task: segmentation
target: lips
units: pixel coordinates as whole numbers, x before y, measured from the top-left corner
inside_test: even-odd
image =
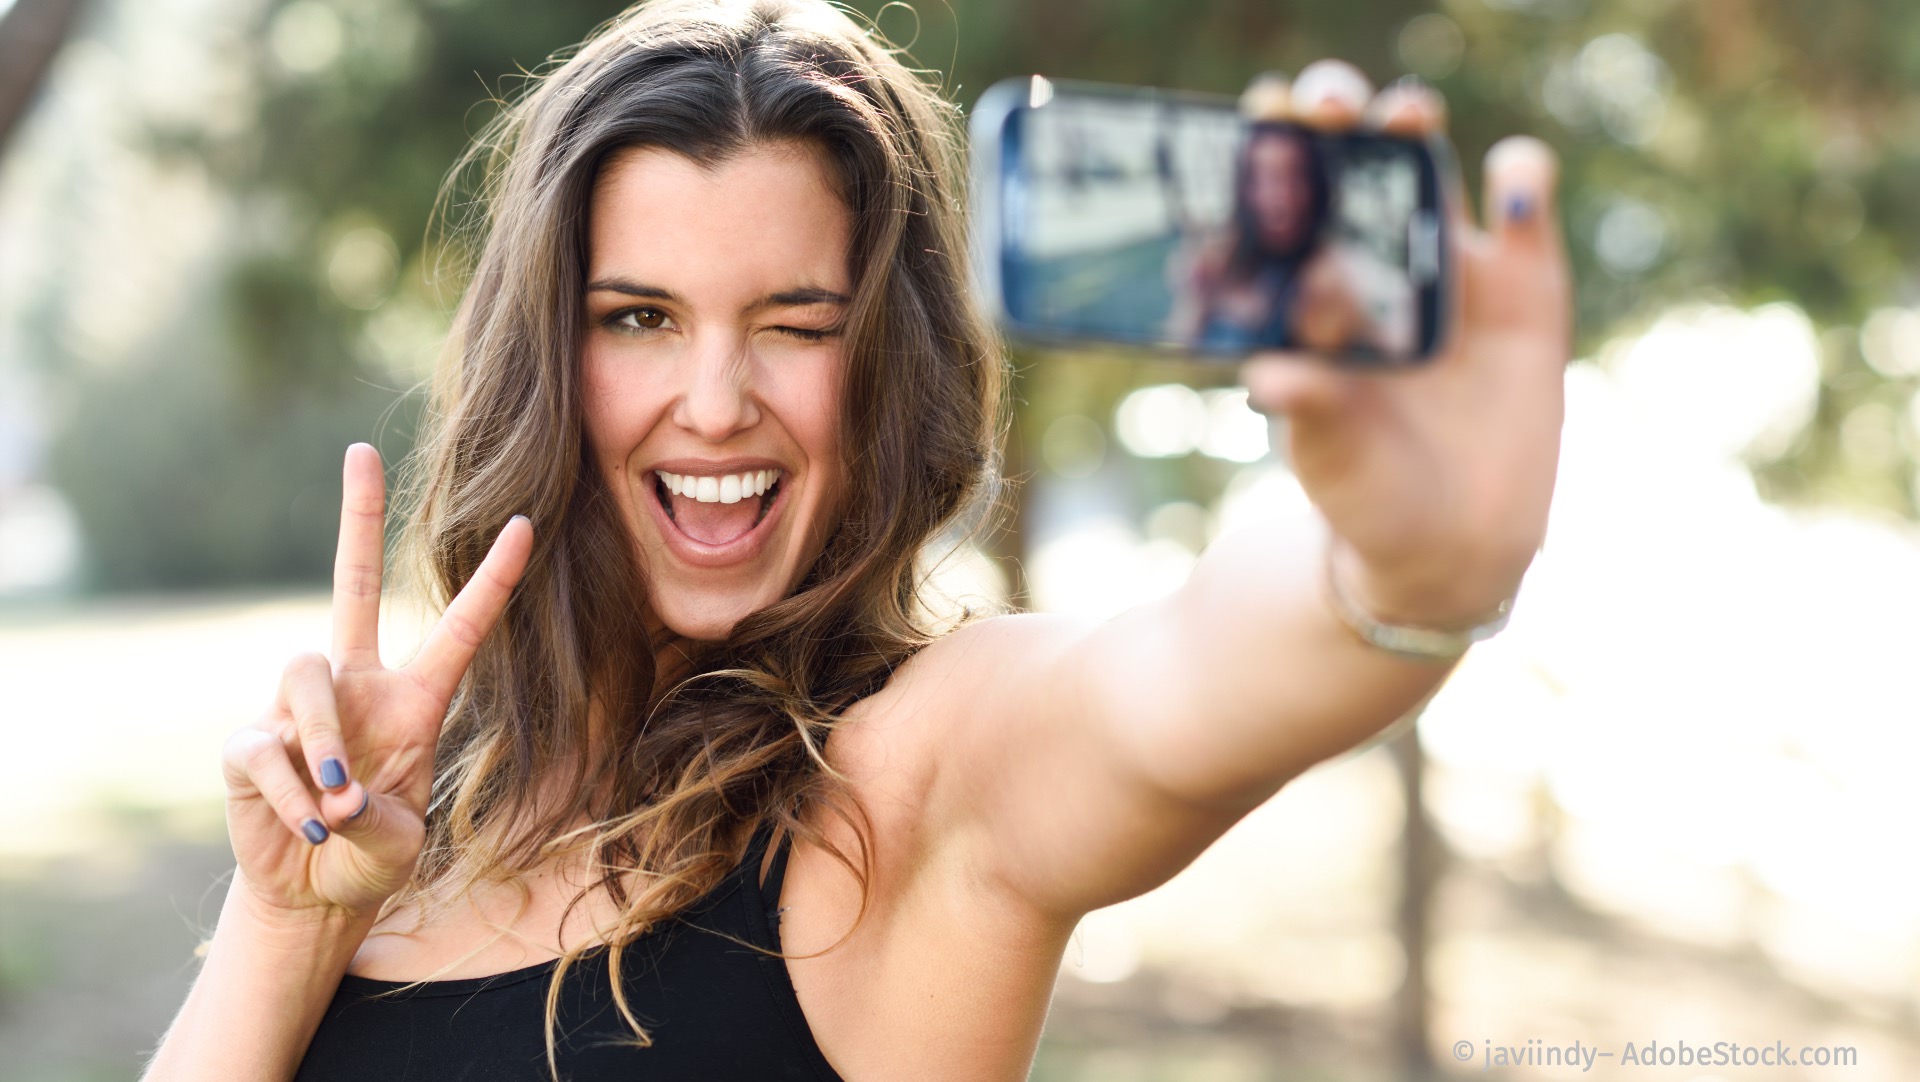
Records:
[[[725,546],[744,536],[762,521],[778,494],[779,472],[761,470],[742,475],[700,476],[656,472],[655,494],[675,526],[694,540],[708,546]]]
[[[744,563],[760,555],[777,526],[785,504],[785,471],[775,468],[736,471],[738,488],[725,493],[733,500],[719,499],[716,488],[728,476],[685,464],[676,471],[663,465],[651,471],[651,499],[646,500],[665,545],[680,560],[695,567],[718,568]],[[755,485],[747,484],[745,475],[765,471],[768,481],[759,495],[746,495]]]

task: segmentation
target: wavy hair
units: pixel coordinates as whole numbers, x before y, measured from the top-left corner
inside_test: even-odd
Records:
[[[1332,197],[1332,184],[1325,155],[1315,134],[1290,123],[1264,122],[1254,124],[1235,164],[1234,200],[1232,213],[1233,243],[1227,258],[1227,274],[1237,281],[1250,280],[1265,265],[1281,265],[1291,272],[1318,248],[1326,231]],[[1288,248],[1275,248],[1265,243],[1251,197],[1253,182],[1253,149],[1258,143],[1273,140],[1289,142],[1298,148],[1309,193],[1309,207],[1305,214],[1310,227]]]
[[[439,747],[424,852],[411,882],[382,911],[450,904],[483,883],[513,883],[547,861],[584,860],[589,878],[567,911],[601,888],[621,912],[608,944],[613,998],[640,1046],[652,1043],[625,1000],[620,974],[621,947],[709,892],[741,858],[744,828],[767,823],[826,849],[861,882],[863,918],[871,886],[871,824],[822,750],[840,714],[884,685],[896,667],[941,632],[921,597],[934,544],[998,501],[998,448],[1005,429],[1005,356],[969,296],[957,110],[874,33],[825,0],[656,0],[631,7],[529,85],[456,165],[440,206],[458,203],[460,177],[482,174],[473,216],[454,237],[475,254],[434,385],[426,432],[411,462],[404,553],[430,604],[441,608],[473,574],[508,516],[528,513],[538,534],[529,568],[451,705]],[[657,689],[657,648],[639,616],[647,585],[626,525],[592,462],[582,420],[580,363],[589,199],[600,167],[623,149],[658,146],[710,165],[761,142],[793,140],[822,148],[853,221],[847,375],[840,415],[848,495],[820,555],[787,598],[742,620],[725,643],[701,644],[689,677]],[[815,805],[854,826],[858,858],[841,851],[802,818]],[[547,994],[546,1054],[557,1078],[554,1025],[563,974],[598,943],[562,956]]]

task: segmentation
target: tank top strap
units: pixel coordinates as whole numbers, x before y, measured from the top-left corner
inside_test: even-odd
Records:
[[[791,846],[792,835],[783,831],[768,868],[764,885],[759,882],[760,864],[775,828],[770,820],[758,827],[749,855],[749,883],[759,892],[759,904],[766,916],[769,926],[777,927],[780,917],[779,900]]]

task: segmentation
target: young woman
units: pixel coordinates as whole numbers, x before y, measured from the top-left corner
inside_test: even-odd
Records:
[[[1002,1080],[1028,1073],[1066,940],[1082,914],[1158,886],[1296,774],[1380,730],[1432,691],[1475,628],[1503,609],[1542,539],[1557,453],[1570,289],[1551,211],[1553,159],[1538,143],[1507,141],[1488,159],[1489,231],[1455,207],[1461,303],[1449,349],[1423,370],[1368,379],[1296,357],[1260,356],[1243,373],[1257,407],[1288,416],[1288,454],[1317,511],[1221,538],[1177,594],[1102,623],[1032,614],[978,619],[936,634],[920,599],[924,548],[992,489],[1003,379],[1000,349],[968,301],[951,108],[836,9],[819,0],[674,0],[629,11],[538,84],[487,143],[486,230],[439,387],[408,536],[446,612],[409,665],[383,668],[375,639],[382,580],[383,470],[370,447],[348,450],[330,655],[295,658],[269,711],[225,748],[229,825],[238,868],[199,977],[147,1078],[738,1078]],[[1286,111],[1308,123],[1434,130],[1443,110],[1431,92],[1403,85],[1375,97],[1353,68],[1323,61],[1300,74]]]
[[[1188,262],[1171,320],[1173,337],[1201,349],[1246,349],[1290,339],[1308,265],[1329,258],[1321,236],[1332,199],[1330,177],[1313,141],[1298,130],[1266,125],[1253,130],[1236,166],[1232,215],[1219,236],[1207,238]]]
[[[1286,124],[1255,124],[1241,153],[1234,182],[1232,211],[1223,228],[1190,241],[1190,251],[1172,262],[1175,304],[1167,320],[1170,337],[1198,349],[1250,351],[1282,341],[1307,350],[1403,357],[1415,350],[1415,297],[1403,269],[1383,262],[1327,225],[1334,215],[1336,183],[1321,152],[1307,132]],[[1260,85],[1248,92],[1257,102]]]

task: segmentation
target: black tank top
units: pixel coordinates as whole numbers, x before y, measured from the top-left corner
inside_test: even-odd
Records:
[[[763,890],[757,876],[772,828],[764,823],[755,832],[742,861],[707,896],[628,945],[620,967],[627,1003],[654,1042],[648,1049],[611,1044],[634,1035],[612,1000],[603,949],[575,962],[563,979],[555,1027],[556,1057],[562,1082],[646,1082],[681,1079],[842,1081],[816,1045],[798,1002],[784,961],[727,939],[779,951],[777,903],[791,841],[783,837]],[[382,1000],[366,997],[406,987],[404,983],[345,975],[296,1075],[295,1082],[496,1082],[549,1080],[544,1041],[545,1002],[555,962],[481,978],[429,981]]]

